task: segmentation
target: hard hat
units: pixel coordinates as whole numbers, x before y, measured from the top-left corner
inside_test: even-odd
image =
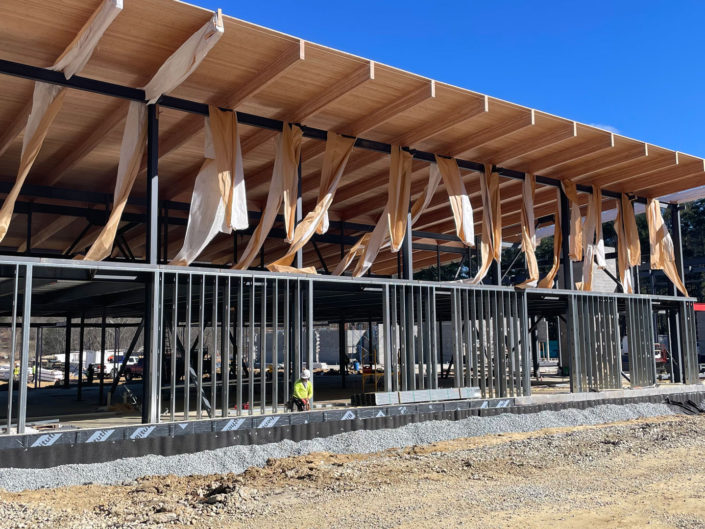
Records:
[[[309,370],[308,369],[304,369],[301,374],[301,379],[309,379],[311,378],[311,374]]]

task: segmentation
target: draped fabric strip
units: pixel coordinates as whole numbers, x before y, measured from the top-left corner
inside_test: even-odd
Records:
[[[535,222],[534,209],[535,183],[535,177],[532,173],[527,173],[523,182],[522,189],[521,220],[521,229],[522,235],[521,244],[521,248],[525,255],[528,273],[527,279],[516,286],[520,288],[533,287],[537,286],[539,275],[538,265],[535,253],[536,247]]]
[[[641,263],[641,252],[638,231],[633,207],[628,197],[623,193],[620,199],[617,203],[617,216],[614,223],[618,246],[618,265],[619,279],[625,293],[633,293],[633,282],[631,268]]]
[[[406,233],[409,208],[411,181],[411,171],[412,157],[410,153],[401,150],[400,146],[392,145],[391,150],[391,160],[388,185],[388,195],[387,210],[391,247],[392,252],[399,252]]]
[[[561,206],[561,196],[560,189],[556,189],[556,209],[554,215],[554,229],[553,252],[553,261],[552,266],[547,275],[537,284],[541,288],[553,288],[556,276],[560,266],[560,259],[562,240],[561,219],[562,215]],[[566,262],[565,266],[571,266],[571,262]]]
[[[301,269],[291,267],[297,251],[303,247],[316,232],[323,234],[328,228],[328,220],[327,215],[329,207],[333,202],[335,193],[354,146],[355,138],[350,138],[329,132],[327,138],[320,183],[318,203],[295,228],[293,241],[285,255],[267,266],[270,271],[279,272],[316,273],[315,267],[308,267]]]
[[[353,272],[353,277],[361,277],[371,266],[379,251],[383,248],[390,246],[390,236],[387,222],[388,214],[386,207],[373,231],[364,234],[348,252],[335,269],[332,275],[342,275],[355,258],[360,258]],[[428,182],[421,196],[416,199],[411,208],[412,224],[419,218],[435,193],[440,180],[440,174],[436,164],[430,164]]]
[[[177,265],[187,265],[194,261],[216,235],[220,232],[228,234],[235,230],[243,230],[248,228],[248,217],[243,165],[236,113],[223,111],[214,106],[209,106],[209,117],[206,121],[206,143],[204,147],[205,161],[197,175],[192,196],[184,243],[182,248],[170,264]]]
[[[149,104],[153,104],[164,94],[176,88],[195,71],[211,49],[218,41],[224,33],[224,27],[221,13],[217,12],[196,32],[179,47],[162,65],[150,81],[144,88],[146,98]]]
[[[50,69],[57,71],[63,71],[67,79],[82,70],[87,63],[102,36],[112,22],[123,9],[123,0],[104,0],[101,6],[95,11],[76,36]]]
[[[15,204],[24,183],[38,155],[50,127],[62,107],[66,91],[61,86],[35,83],[31,110],[25,129],[19,166],[15,183],[5,199],[0,210],[0,242],[4,239],[10,224]],[[122,9],[122,0],[106,0],[93,14],[50,69],[56,71],[63,71],[64,75],[68,79],[81,70],[91,56],[98,42],[105,31]]]
[[[600,189],[592,185],[592,193],[589,198],[588,210],[583,228],[583,249],[584,253],[583,270],[583,281],[575,284],[579,290],[591,291],[594,267],[595,262],[600,269],[604,269],[606,265],[604,242],[602,234],[602,194]]]
[[[297,174],[300,157],[302,135],[302,129],[284,122],[281,134],[277,138],[274,166],[267,199],[258,224],[251,236],[245,249],[239,261],[231,268],[241,270],[247,269],[256,257],[272,227],[283,202],[284,202],[284,215],[287,233],[291,227],[291,237],[293,241],[296,206],[296,192]]]
[[[412,226],[416,222],[430,202],[435,193],[440,182],[441,176],[438,165],[431,163],[429,171],[429,179],[420,197],[412,204],[411,211]]]
[[[475,247],[475,238],[472,206],[466,191],[456,160],[437,156],[436,155],[435,159],[449,197],[450,204],[453,214],[456,227],[456,233],[459,239],[467,246]]]
[[[499,181],[499,174],[493,171],[491,166],[486,164],[484,174],[481,180],[481,189],[483,212],[481,250],[481,265],[476,275],[469,283],[476,284],[483,280],[486,275],[493,260],[499,261],[501,257],[501,238],[502,232]]]
[[[102,260],[110,255],[121,217],[131,190],[139,170],[146,143],[147,125],[146,105],[138,102],[131,102],[129,108],[123,134],[112,209],[108,221],[86,255],[84,259],[98,261]]]
[[[679,275],[676,264],[674,247],[672,239],[665,225],[661,212],[659,200],[654,199],[650,199],[647,204],[646,213],[649,233],[650,249],[650,264],[652,270],[663,270],[666,275],[683,295],[688,296],[687,290]]]
[[[85,257],[86,260],[102,260],[110,255],[121,216],[138,172],[146,141],[146,109],[136,110],[134,105],[146,106],[141,103],[131,102],[124,131],[114,194],[115,200],[108,222],[101,232]],[[223,32],[222,16],[215,14],[204,26],[179,47],[163,64],[144,89],[150,104],[156,102],[161,95],[178,87],[200,64],[208,52],[218,40]],[[135,143],[136,138],[140,140],[139,144]]]
[[[583,258],[583,239],[582,218],[579,205],[576,184],[569,180],[562,180],[561,185],[570,203],[571,210],[570,215],[569,257],[573,261],[581,261]]]

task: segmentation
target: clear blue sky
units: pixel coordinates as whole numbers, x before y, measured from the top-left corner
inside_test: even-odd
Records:
[[[700,0],[647,0],[519,1],[501,0],[411,1],[357,0],[353,2],[298,0],[281,1],[189,0],[206,8],[222,8],[226,14],[425,76],[589,124],[609,126],[621,134],[705,158],[705,2]]]

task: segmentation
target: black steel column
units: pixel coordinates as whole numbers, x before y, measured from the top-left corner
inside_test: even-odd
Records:
[[[413,268],[412,245],[412,228],[411,213],[407,213],[407,222],[406,231],[401,250],[402,252],[402,260],[403,264],[402,268],[403,272],[403,279],[413,279]]]
[[[347,355],[346,344],[345,321],[342,317],[339,321],[339,337],[339,367],[341,376],[342,384],[342,388],[346,388],[346,378],[348,361]]]
[[[441,282],[441,263],[440,250],[440,246],[437,242],[436,249],[436,256],[437,270],[436,277],[437,281]]]
[[[148,264],[158,264],[158,223],[159,212],[158,203],[158,160],[158,110],[156,105],[147,105],[148,122],[147,141],[147,185],[146,246],[146,260]]]
[[[678,204],[671,204],[669,207],[671,214],[671,229],[674,248],[676,269],[682,281],[685,285],[685,278],[683,262],[682,241],[680,217],[680,208]],[[678,296],[679,292],[676,287],[672,284],[673,295]]]
[[[501,286],[502,284],[502,280],[501,257],[501,248],[500,251],[500,256],[499,260],[494,260],[490,266],[490,270],[492,277],[492,283]]]
[[[561,261],[563,268],[563,289],[572,290],[575,284],[573,274],[572,262],[570,260],[569,255],[570,247],[569,243],[570,229],[570,203],[568,198],[562,188],[560,189],[561,205],[561,226],[555,226],[554,231],[560,229],[562,235],[561,248]]]
[[[69,388],[70,368],[71,337],[72,327],[72,322],[70,317],[66,317],[65,338],[65,354],[64,377],[64,387]]]
[[[105,365],[106,336],[106,313],[103,311],[101,322],[101,346],[99,370],[99,404],[104,405],[104,387]],[[116,358],[117,354],[117,350],[115,350],[113,357]],[[117,329],[113,330],[117,332]]]
[[[158,389],[156,385],[158,370],[160,366],[156,354],[155,346],[158,342],[156,335],[158,331],[158,322],[156,321],[158,292],[155,286],[158,282],[158,276],[156,272],[145,274],[145,298],[144,365],[142,401],[142,422],[150,422],[155,421],[159,411],[153,408],[157,399],[152,399],[153,395]],[[158,232],[158,145],[159,122],[157,105],[147,105],[148,120],[147,143],[147,181],[146,248],[146,262],[151,265],[156,265],[158,257],[158,246],[157,242]]]

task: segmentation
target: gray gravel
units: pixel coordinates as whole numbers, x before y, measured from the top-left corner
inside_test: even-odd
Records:
[[[458,421],[432,421],[407,425],[396,429],[348,432],[330,437],[299,442],[287,441],[263,445],[236,446],[190,454],[165,457],[154,455],[122,459],[102,464],[67,465],[46,469],[0,469],[0,487],[13,492],[29,489],[78,485],[89,483],[119,484],[150,475],[205,475],[227,473],[240,473],[253,466],[264,466],[268,459],[304,455],[312,452],[349,453],[369,453],[394,448],[428,444],[460,438],[502,433],[533,431],[546,428],[601,424],[638,418],[680,414],[680,409],[668,405],[643,403],[626,405],[604,405],[585,410],[569,409],[556,412],[544,411],[534,414],[519,415],[507,414],[489,417],[472,417]]]

